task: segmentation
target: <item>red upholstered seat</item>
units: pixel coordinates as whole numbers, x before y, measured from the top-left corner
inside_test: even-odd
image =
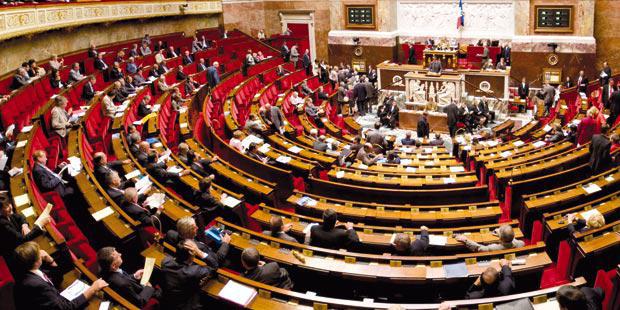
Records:
[[[604,299],[602,303],[603,308],[601,309],[605,310],[612,309],[610,303],[614,295],[614,285],[612,281],[615,276],[616,272],[615,270],[607,271],[603,270],[599,270],[597,273],[594,285],[594,287],[599,287],[603,289],[604,293]]]
[[[558,256],[556,263],[544,270],[541,282],[540,288],[542,289],[561,285],[569,282],[568,279],[568,269],[569,269],[572,256],[572,250],[567,240],[560,242]]]

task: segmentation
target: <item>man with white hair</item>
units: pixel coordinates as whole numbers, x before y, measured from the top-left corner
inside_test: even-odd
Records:
[[[323,135],[322,135],[318,137],[318,138],[313,144],[313,149],[323,152],[327,151],[328,146],[326,142],[325,143],[326,137]]]
[[[457,235],[455,239],[458,241],[462,242],[471,250],[477,252],[484,252],[500,250],[523,247],[525,244],[523,241],[515,239],[514,232],[512,226],[508,225],[503,225],[496,229],[493,233],[499,237],[500,243],[491,244],[487,245],[482,245],[476,242],[469,240],[466,236],[462,235]]]

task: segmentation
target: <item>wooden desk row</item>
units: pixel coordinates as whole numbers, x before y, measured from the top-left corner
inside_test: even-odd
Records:
[[[475,186],[479,180],[474,172],[457,174],[449,172],[433,174],[400,173],[398,172],[378,172],[367,170],[335,167],[329,171],[328,174],[329,179],[334,182],[338,182],[385,188],[428,188],[430,189],[468,187]]]
[[[478,205],[474,203],[470,204],[445,206],[437,206],[383,205],[340,200],[304,193],[297,193],[286,200],[301,213],[319,217],[327,209],[332,209],[336,211],[342,220],[348,220],[366,223],[380,223],[388,225],[400,225],[409,227],[421,225],[446,227],[460,225],[489,223],[496,222],[501,215],[502,211],[497,202],[485,203]],[[301,203],[302,197],[311,197],[314,202]]]
[[[460,234],[467,235],[469,239],[482,244],[495,243],[499,243],[499,239],[492,231],[502,225],[509,225],[513,227],[515,232],[515,238],[523,238],[523,235],[518,227],[518,221],[515,220],[507,223],[448,228],[433,228],[429,229],[429,234],[434,235],[444,236],[448,239],[444,245],[434,244],[430,244],[428,252],[435,253],[440,253],[461,251],[469,251],[462,243],[455,240],[453,235]],[[420,233],[420,228],[403,228],[399,226],[380,226],[366,225],[363,223],[357,223],[353,226],[359,237],[363,249],[373,253],[383,253],[393,251],[391,244],[393,235],[397,233],[406,233],[410,235],[418,236]],[[282,217],[284,223],[292,225],[290,233],[299,240],[304,240],[304,230],[308,225],[322,222],[321,218],[302,215],[278,209],[261,204],[258,210],[252,214],[252,218],[261,223],[266,230],[269,230],[271,217],[275,215]]]

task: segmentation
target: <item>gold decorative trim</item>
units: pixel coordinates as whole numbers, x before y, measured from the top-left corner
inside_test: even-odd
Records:
[[[0,10],[0,41],[20,36],[62,28],[79,26],[89,24],[125,20],[169,16],[211,14],[222,13],[222,2],[218,1],[148,1],[79,3],[73,4],[51,5]]]

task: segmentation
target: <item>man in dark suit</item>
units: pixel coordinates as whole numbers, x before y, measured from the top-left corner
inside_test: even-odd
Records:
[[[480,101],[477,108],[479,114],[484,117],[486,118],[485,124],[485,126],[488,121],[494,121],[495,117],[495,112],[490,110],[488,104],[487,99],[484,95]]]
[[[345,229],[335,227],[337,222],[337,213],[332,209],[327,209],[323,212],[322,223],[311,227],[309,233],[306,238],[310,245],[332,249],[339,249],[343,248],[348,249],[354,246],[359,242],[359,238],[356,232],[353,228],[353,223],[349,222],[344,224]]]
[[[254,246],[243,250],[241,257],[241,263],[245,270],[243,276],[249,279],[280,288],[289,290],[293,288],[293,284],[286,269],[282,268],[275,262],[266,263],[260,260],[260,255]]]
[[[416,60],[415,51],[413,44],[410,42],[407,43],[409,49],[408,52],[408,59],[407,63],[410,64],[416,64]]]
[[[600,76],[600,81],[599,79],[600,85],[604,85],[603,86],[608,84],[612,74],[612,70],[611,69],[609,66],[607,61],[606,60],[603,64],[603,67],[599,76]]]
[[[442,71],[443,70],[441,61],[436,57],[438,56],[433,56],[433,60],[430,63],[428,71],[433,73],[440,74]]]
[[[153,221],[152,215],[159,216],[163,209],[163,205],[156,208],[150,208],[141,204],[140,205],[140,200],[144,200],[147,196],[142,196],[138,194],[137,190],[133,187],[130,187],[124,190],[123,200],[120,206],[132,219],[138,220],[141,224],[146,225],[152,225]]]
[[[50,218],[49,215],[45,216],[43,215],[38,217],[31,228],[23,215],[15,212],[13,205],[8,197],[3,196],[1,200],[2,205],[0,211],[0,241],[0,255],[6,257],[10,256],[13,250],[18,246],[28,241],[30,241],[43,234],[44,230],[44,226],[50,222]]]
[[[515,288],[515,283],[509,261],[504,259],[500,260],[501,272],[497,271],[494,267],[488,267],[476,280],[467,292],[465,298],[470,299],[485,298],[509,295]]]
[[[313,142],[313,149],[322,152],[326,152],[328,147],[327,143],[325,142],[326,138],[324,135],[320,135],[317,140]]]
[[[160,182],[166,184],[173,186],[176,186],[180,185],[180,178],[190,173],[190,170],[183,170],[179,173],[167,171],[167,165],[162,162],[158,162],[158,155],[156,151],[152,150],[148,153],[146,169],[148,174],[153,177]]]
[[[124,270],[120,268],[123,262],[121,253],[117,252],[114,247],[103,247],[97,253],[97,260],[99,265],[101,278],[108,283],[113,290],[133,304],[141,308],[144,307],[151,298],[158,298],[161,294],[161,290],[153,288],[150,282],[147,282],[146,285],[139,284],[144,271],[143,269],[138,270],[132,274],[129,274]]]
[[[609,101],[609,106],[610,114],[608,118],[607,119],[607,124],[611,125],[612,127],[620,113],[620,90],[617,90],[612,93],[610,98]]]
[[[306,49],[302,58],[302,63],[304,70],[305,68],[306,75],[311,75],[312,71],[312,65],[311,60],[308,49]]]
[[[113,171],[121,171],[123,164],[128,164],[132,161],[128,159],[124,160],[118,160],[110,162],[107,161],[107,157],[105,153],[101,152],[96,152],[93,156],[94,175],[97,181],[101,184],[105,184],[105,178],[107,174]]]
[[[121,187],[122,183],[121,179],[119,175],[116,171],[112,170],[105,175],[105,179],[104,188],[109,197],[119,206],[125,202],[124,197],[125,192]]]
[[[282,134],[284,131],[285,121],[286,119],[279,107],[267,104],[265,106],[267,110],[267,114],[271,122],[274,129]]]
[[[220,81],[219,72],[218,74],[219,63],[217,62],[213,62],[213,64],[207,68],[207,74],[206,72],[207,77],[207,81],[211,88],[215,87]]]
[[[430,126],[428,122],[428,113],[425,111],[419,119],[417,123],[417,129],[416,127],[417,137],[420,139],[424,138],[428,138],[430,134]]]
[[[200,266],[193,262],[194,257],[200,257],[205,255],[198,247],[194,241],[189,239],[185,239],[180,241],[176,246],[175,258],[166,256],[162,262],[162,271],[163,275],[162,284],[162,298],[161,309],[202,309],[201,296],[202,292],[201,288],[205,281],[212,277],[215,273],[214,269],[206,266]]]
[[[42,150],[38,150],[34,152],[33,157],[35,163],[32,171],[35,182],[42,192],[56,191],[61,197],[66,198],[74,193],[74,189],[69,185],[67,181],[63,180],[61,176],[50,169],[46,166],[47,162],[46,152]],[[60,166],[60,168],[64,167],[64,163]]]
[[[196,65],[196,72],[201,72],[207,69],[206,63],[204,59],[205,58],[200,58],[197,64]]]
[[[521,100],[524,100],[528,98],[529,94],[529,85],[526,81],[526,79],[527,78],[523,77],[521,82],[518,87],[518,95]]]
[[[194,256],[203,261],[212,268],[216,269],[225,264],[229,249],[229,245],[231,238],[229,234],[225,233],[221,233],[221,244],[217,250],[215,251],[203,242],[196,240],[198,229],[196,222],[193,217],[184,217],[178,220],[176,225],[177,231],[171,230],[166,233],[166,239],[169,243],[176,244],[185,240],[192,240],[201,253]]]
[[[585,77],[585,74],[583,70],[581,70],[577,79],[576,78],[576,83],[578,90],[578,92],[582,93],[586,93],[587,96],[587,87],[589,82],[587,77]]]
[[[611,158],[610,153],[611,143],[609,139],[606,135],[609,130],[609,125],[605,124],[601,126],[601,133],[593,135],[589,148],[590,154],[589,164],[593,174],[597,174],[603,171],[608,168],[611,163]]]
[[[209,222],[215,218],[215,217],[223,215],[224,211],[226,207],[222,202],[214,197],[211,192],[212,181],[215,176],[211,175],[201,179],[199,183],[199,189],[193,192],[193,197],[194,205],[199,206],[203,213],[203,218]],[[225,198],[227,194],[223,193],[223,198]]]
[[[560,310],[599,310],[603,309],[602,304],[605,292],[602,288],[598,287],[597,288],[583,287],[579,288],[571,285],[564,285],[556,292],[556,299],[560,307]]]
[[[24,274],[16,288],[16,301],[18,305],[17,309],[42,310],[48,310],[52,309],[65,310],[71,310],[84,308],[92,297],[102,289],[108,285],[104,280],[100,279],[95,281],[80,295],[71,301],[60,295],[60,293],[48,276],[40,269],[43,264],[54,268],[58,267],[53,258],[45,251],[41,250],[37,243],[30,241],[17,247],[15,251],[16,258],[22,268]]]
[[[396,234],[392,245],[394,248],[394,254],[402,256],[420,256],[424,255],[429,244],[429,237],[428,228],[425,226],[421,226],[420,238],[412,241],[409,234],[401,233]]]
[[[412,138],[412,132],[408,130],[405,134],[405,138],[401,139],[401,145],[406,146],[411,146],[416,144],[416,140]]]
[[[447,121],[450,134],[451,137],[454,137],[456,133],[459,113],[459,109],[455,103],[451,102],[446,108],[447,117]]]
[[[290,50],[288,46],[287,45],[286,41],[284,41],[282,46],[280,50],[281,54],[281,56],[284,60],[284,62],[288,62],[289,60],[290,54]]]
[[[395,100],[393,100],[391,106],[390,106],[387,114],[388,122],[388,126],[392,129],[396,128],[396,124],[398,123],[399,117],[399,109]]]
[[[95,69],[103,71],[108,69],[108,66],[103,59],[103,53],[99,53],[97,57],[94,62],[94,65]]]
[[[148,84],[146,80],[143,75],[143,71],[142,67],[139,67],[138,70],[135,75],[131,76],[133,77],[133,82],[132,82],[135,87],[141,87],[147,84]]]
[[[367,107],[366,102],[367,98],[366,89],[363,79],[360,79],[360,82],[356,84],[353,88],[353,98],[351,99],[355,100],[358,109],[358,113],[362,116],[364,116],[367,112]]]
[[[186,50],[182,58],[182,62],[184,66],[188,65],[193,63],[193,59],[191,55],[189,50]]]
[[[96,82],[96,77],[94,75],[90,76],[90,77],[88,82],[84,84],[82,91],[82,99],[86,101],[89,101],[93,99],[96,93],[94,86]]]
[[[609,79],[608,83],[603,86],[602,89],[602,103],[607,110],[610,106],[610,99],[613,92],[617,91],[617,87],[616,87],[614,79],[612,78],[613,79]]]
[[[272,215],[270,219],[270,229],[262,232],[265,236],[266,235],[281,239],[292,242],[299,242],[295,238],[289,235],[288,233],[292,227],[292,223],[286,224],[283,223],[282,217],[276,215]]]
[[[542,92],[544,96],[545,114],[545,115],[549,115],[555,99],[555,88],[548,83],[545,83],[543,86]]]
[[[18,72],[14,75],[13,80],[11,85],[11,89],[16,90],[28,84],[30,79],[30,78],[26,69],[20,67],[17,71]]]
[[[176,78],[177,82],[180,82],[186,80],[188,76],[187,75],[187,74],[183,72],[183,66],[181,65],[179,65],[177,69]]]

